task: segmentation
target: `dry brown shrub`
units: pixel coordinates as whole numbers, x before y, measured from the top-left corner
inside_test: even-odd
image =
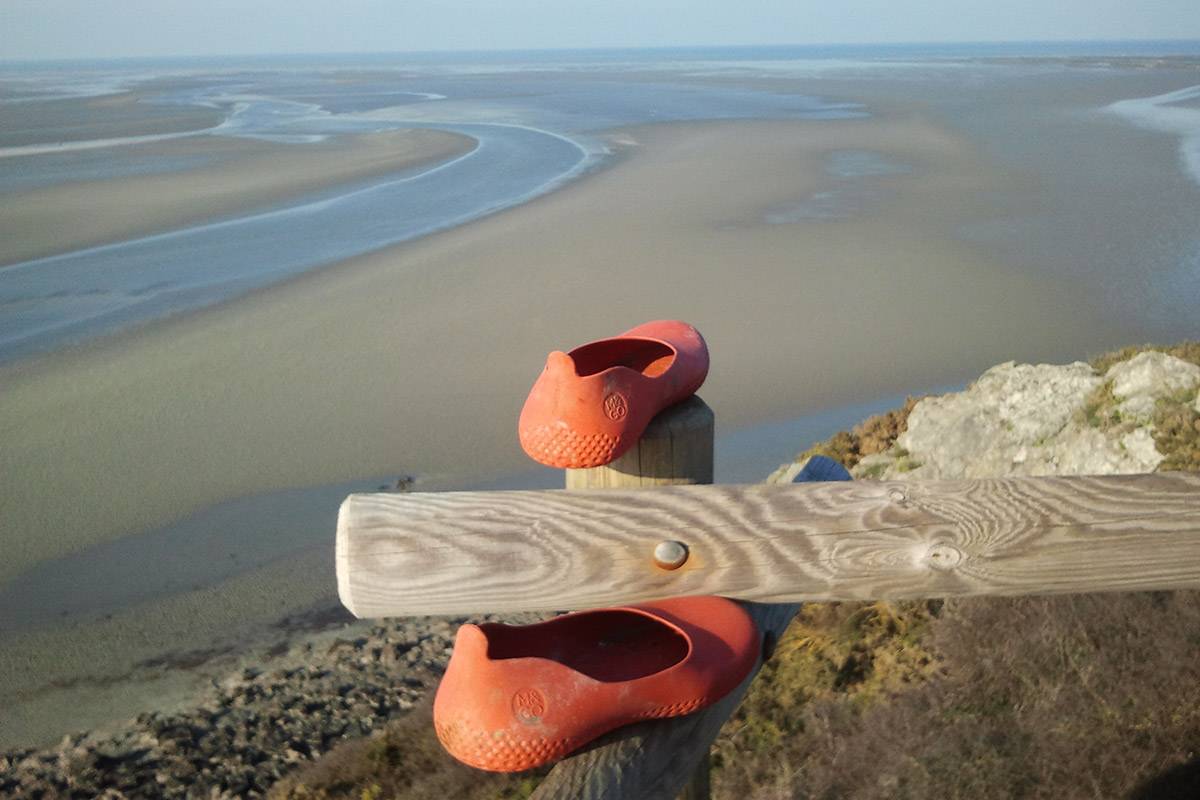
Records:
[[[814,445],[799,455],[796,460],[801,461],[816,455],[824,455],[837,461],[848,469],[852,469],[863,457],[887,451],[893,446],[898,436],[905,432],[909,415],[914,407],[924,397],[908,397],[903,407],[868,418],[848,432],[842,431],[835,434],[827,440]]]
[[[1155,425],[1153,435],[1157,449],[1164,454],[1164,460],[1159,466],[1159,471],[1200,471],[1200,414],[1191,405],[1178,404],[1161,408],[1154,421]]]
[[[772,756],[778,766],[773,786],[722,785],[719,797],[853,798],[857,800],[921,798],[1055,798],[1128,798],[1163,800],[1188,797],[1200,778],[1200,593],[1181,592],[951,601],[929,626],[927,635],[942,676],[912,685],[881,702],[857,703],[847,695],[832,694],[811,700],[792,723],[795,734],[780,742]]]
[[[1148,344],[1144,345],[1127,347],[1106,353],[1090,360],[1091,366],[1101,373],[1105,372],[1116,363],[1127,360],[1144,351],[1153,351],[1162,352],[1189,362],[1200,365],[1200,341],[1185,341],[1178,344],[1169,346]]]
[[[435,735],[432,720],[432,698],[431,694],[409,713],[389,723],[382,735],[348,742],[335,748],[316,762],[285,778],[268,793],[270,800],[325,800],[329,798],[353,798],[357,800],[489,800],[527,798],[542,774],[537,772],[518,775],[500,775],[472,769],[453,760],[442,748]]]

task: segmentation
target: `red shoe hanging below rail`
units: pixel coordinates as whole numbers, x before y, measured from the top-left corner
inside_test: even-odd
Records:
[[[532,625],[468,624],[460,627],[451,658],[433,704],[435,728],[444,747],[461,762],[485,770],[509,772],[525,770],[558,760],[610,730],[641,720],[681,716],[715,703],[739,685],[757,662],[761,646],[758,628],[740,604],[723,598],[700,596],[662,600],[652,603],[574,613]]]

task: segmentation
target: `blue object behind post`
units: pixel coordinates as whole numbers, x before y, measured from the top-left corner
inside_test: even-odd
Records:
[[[793,480],[793,482],[812,482],[845,481],[852,480],[851,474],[838,462],[826,456],[818,455],[810,458],[809,460]]]

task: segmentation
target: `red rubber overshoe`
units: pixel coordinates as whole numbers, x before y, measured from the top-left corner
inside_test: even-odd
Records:
[[[525,452],[539,463],[558,468],[587,468],[607,464],[621,456],[634,445],[652,419],[662,410],[692,396],[702,384],[709,369],[709,354],[704,340],[695,328],[681,321],[652,321],[636,327],[616,337],[590,342],[567,353],[552,351],[522,410],[518,426],[519,439]]]
[[[450,663],[438,689],[433,712],[437,735],[448,752],[463,763],[486,770],[514,773],[555,761],[611,730],[641,720],[681,716],[714,703],[739,685],[757,662],[761,647],[758,629],[742,606],[725,598],[704,596],[677,598],[625,607],[578,612],[528,626],[464,625],[459,630]]]

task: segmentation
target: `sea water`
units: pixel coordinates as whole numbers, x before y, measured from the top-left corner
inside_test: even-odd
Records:
[[[379,176],[209,223],[0,267],[0,362],[17,359],[228,299],[290,276],[469,221],[538,196],[604,164],[609,153],[601,134],[619,126],[657,122],[727,119],[841,120],[873,113],[853,88],[920,98],[1002,155],[1011,140],[1038,141],[1052,133],[1060,142],[1105,133],[1104,118],[1154,133],[1180,150],[1178,167],[1195,182],[1187,188],[1155,182],[1155,198],[1136,215],[1154,218],[1142,236],[1127,234],[1117,244],[1097,235],[1084,247],[1090,278],[1120,286],[1119,273],[1132,259],[1152,261],[1162,289],[1148,297],[1177,318],[1197,295],[1195,218],[1184,195],[1200,186],[1200,75],[1193,62],[1146,64],[1169,53],[1199,54],[1199,44],[1128,42],[983,45],[710,48],[302,57],[12,64],[0,68],[0,113],[13,116],[31,103],[139,90],[148,104],[216,109],[223,121],[199,131],[79,140],[67,128],[37,141],[0,148],[0,195],[32,186],[203,167],[203,160],[157,155],[132,145],[204,135],[299,143],[364,132],[426,126],[467,134],[479,143],[470,153],[446,163]],[[766,214],[773,225],[851,218],[878,199],[871,154],[857,153],[830,168],[842,181],[823,193]],[[1189,68],[1196,84],[1151,96],[1120,98],[1092,107],[1065,99],[1057,109],[1011,107],[996,99],[1008,90],[1069,80],[1091,90],[1157,72],[1188,79]],[[1061,229],[1042,237],[1037,220],[998,216],[962,233],[966,238],[1044,261],[1044,269],[1070,269],[1061,251]],[[1065,177],[1059,197],[1064,209],[1041,209],[1042,225],[1066,212],[1075,176]],[[1128,207],[1097,208],[1093,199],[1086,212],[1094,219],[1130,219]],[[1052,151],[1017,153],[1022,168],[1036,168],[1039,157],[1058,170]],[[1154,322],[1166,335],[1180,327],[1160,318]],[[1057,242],[1034,253],[1039,241]]]

